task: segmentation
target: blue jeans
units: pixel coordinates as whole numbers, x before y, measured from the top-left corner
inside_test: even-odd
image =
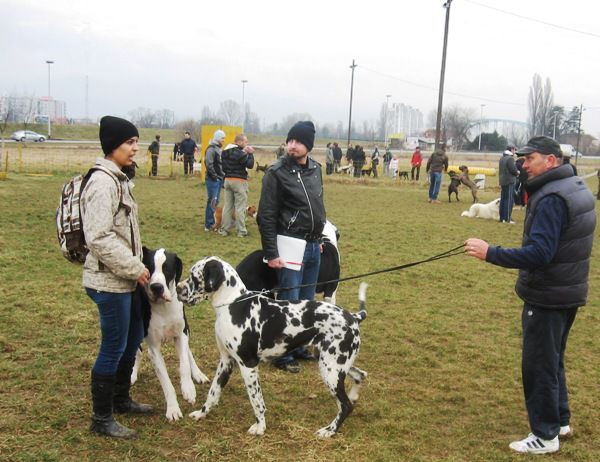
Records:
[[[430,172],[429,200],[437,200],[441,185],[442,180],[442,176],[441,172]]]
[[[501,186],[501,198],[499,208],[500,221],[505,221],[510,222],[512,219],[512,213],[514,202],[515,184],[509,184],[507,185]]]
[[[94,289],[86,288],[86,293],[98,306],[101,335],[101,342],[99,352],[93,367],[93,373],[105,375],[115,375],[121,358],[134,363],[137,351],[143,339],[144,333],[140,309],[138,304],[132,304],[133,292],[117,293],[98,291]]]
[[[303,259],[303,268],[299,271],[295,271],[287,268],[283,268],[278,271],[279,287],[295,287],[299,285],[310,284],[315,284],[318,279],[321,255],[320,250],[320,244],[316,241],[307,241],[306,247]],[[289,290],[278,293],[278,299],[285,300],[314,300],[316,292],[316,284],[311,286]],[[272,361],[274,365],[282,365],[293,361],[296,356],[302,356],[305,352],[305,347],[300,347]]]
[[[214,227],[215,223],[214,215],[216,206],[218,205],[222,183],[221,180],[213,180],[207,177],[205,181],[207,192],[207,201],[205,213],[205,228],[210,228]]]

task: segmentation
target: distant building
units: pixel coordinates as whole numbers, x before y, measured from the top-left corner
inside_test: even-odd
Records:
[[[401,103],[393,103],[390,110],[389,119],[389,132],[402,133],[409,137],[420,133],[424,126],[423,115],[420,110],[412,107],[412,106]]]
[[[7,117],[8,122],[19,123],[23,122],[30,123],[47,123],[49,117],[52,123],[59,124],[67,123],[66,110],[66,103],[60,100],[56,100],[50,97],[20,96],[0,96],[0,118]]]

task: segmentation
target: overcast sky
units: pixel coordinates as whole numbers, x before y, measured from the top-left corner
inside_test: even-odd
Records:
[[[246,79],[245,100],[267,125],[293,112],[309,113],[318,123],[343,121],[347,126],[350,86],[350,64],[356,59],[353,120],[376,120],[386,94],[391,94],[390,102],[401,102],[420,109],[426,115],[437,106],[437,89],[439,82],[445,15],[442,0],[251,1],[247,0],[196,1],[60,0],[0,0],[0,94],[47,95],[48,60],[56,61],[51,68],[52,96],[67,102],[67,116],[76,118],[85,116],[86,75],[89,82],[89,117],[111,114],[123,116],[136,107],[174,110],[177,119],[200,116],[203,105],[215,110],[224,99],[242,100],[242,79]],[[600,138],[600,3],[590,0],[454,0],[451,7],[444,103],[472,107],[478,117],[482,103],[484,117],[527,121],[527,96],[534,72],[551,79],[555,102],[568,108],[584,104],[582,128]]]

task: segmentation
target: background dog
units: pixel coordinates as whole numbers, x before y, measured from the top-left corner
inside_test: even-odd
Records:
[[[407,171],[399,171],[398,174],[399,179],[404,179],[408,181],[409,179],[409,172]]]
[[[256,172],[263,172],[263,175],[270,166],[268,165],[263,165],[261,166],[257,161],[256,164]]]
[[[448,186],[448,194],[449,202],[451,202],[451,197],[452,193],[454,193],[456,197],[456,201],[459,201],[458,194],[458,186],[459,186],[461,182],[459,177],[455,172],[451,171],[447,174],[450,176],[450,182]]]
[[[340,275],[340,254],[338,248],[338,242],[340,235],[336,227],[329,221],[327,221],[323,231],[323,251],[321,255],[321,261],[318,278],[317,293],[323,293],[324,300],[334,304],[336,303],[337,282],[327,282],[339,279]],[[270,297],[277,298],[272,290],[278,286],[277,270],[269,267],[264,260],[264,254],[262,250],[256,250],[247,256],[237,265],[236,270],[247,288],[252,291],[270,290]]]
[[[477,203],[472,205],[468,211],[462,212],[461,216],[480,218],[487,219],[499,220],[499,207],[500,199],[498,198],[486,204],[481,204]]]
[[[360,347],[359,323],[365,319],[366,284],[361,284],[359,292],[360,311],[354,314],[329,303],[316,301],[292,301],[274,300],[261,295],[250,295],[236,271],[227,263],[217,257],[209,257],[194,263],[187,280],[179,284],[177,290],[182,301],[191,305],[202,299],[211,298],[216,315],[215,332],[221,358],[205,403],[201,409],[189,415],[196,420],[206,417],[212,407],[218,403],[223,388],[228,381],[234,365],[238,365],[257,421],[248,430],[249,434],[262,435],[266,429],[265,406],[258,375],[258,365],[261,360],[269,360],[285,354],[302,345],[313,345],[319,352],[319,371],[330,392],[337,399],[338,413],[331,423],[317,432],[320,437],[331,437],[351,412],[366,373],[353,366]],[[353,380],[350,393],[346,394],[344,381],[347,375]]]
[[[221,229],[223,208],[219,206],[216,206],[214,215],[215,223],[213,231],[217,232]],[[247,207],[246,212],[247,216],[252,218],[256,218],[257,210],[256,206],[251,205]],[[234,209],[232,218],[235,220],[235,211]]]
[[[458,169],[462,172],[459,176],[460,181],[471,190],[472,195],[473,199],[473,203],[476,203],[478,201],[477,194],[478,188],[476,184],[470,179],[468,167],[465,165],[461,165]]]
[[[182,302],[177,299],[176,286],[182,275],[182,262],[176,254],[168,252],[163,249],[153,250],[143,247],[143,262],[150,272],[150,280],[145,289],[149,304],[143,311],[144,325],[147,332],[145,342],[148,346],[148,352],[164,393],[167,405],[166,416],[168,420],[177,420],[182,417],[175,390],[169,377],[165,362],[161,352],[161,344],[168,340],[173,340],[178,355],[182,397],[190,403],[194,403],[196,398],[196,390],[191,378],[200,383],[208,383],[209,379],[202,373],[196,364],[189,346],[189,327],[186,319]],[[132,376],[132,383],[136,382],[142,353],[138,353]]]

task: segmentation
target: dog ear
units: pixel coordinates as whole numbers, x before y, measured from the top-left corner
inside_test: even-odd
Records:
[[[223,284],[225,280],[225,276],[223,268],[221,263],[215,260],[211,260],[205,264],[203,270],[203,274],[205,289],[206,292],[213,292],[219,289],[219,287]]]
[[[175,281],[177,285],[180,281],[182,275],[183,269],[183,264],[181,259],[177,256],[175,258]]]

